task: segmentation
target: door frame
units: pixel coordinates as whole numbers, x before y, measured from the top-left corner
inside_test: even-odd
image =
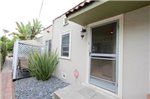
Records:
[[[88,49],[87,53],[88,51],[87,56],[88,56],[87,61],[87,67],[88,65],[87,72],[86,83],[92,87],[93,87],[101,91],[103,91],[107,93],[120,98],[121,99],[122,99],[122,91],[123,75],[123,14],[116,16],[106,19],[105,19],[101,21],[95,22],[88,25],[87,25],[86,29],[87,27],[87,45]],[[91,52],[92,40],[92,33],[91,28],[97,26],[103,25],[108,23],[111,22],[116,21],[114,20],[118,20],[118,43],[117,41],[118,45],[118,54],[117,52],[118,57],[117,62],[118,60],[118,67],[117,65],[118,75],[118,90],[117,94],[114,93],[109,91],[93,85],[89,83],[90,77],[91,61],[91,59],[89,53]]]

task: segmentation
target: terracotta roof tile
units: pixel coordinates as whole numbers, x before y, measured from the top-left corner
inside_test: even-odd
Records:
[[[89,5],[90,4],[91,4],[97,0],[85,0],[79,4],[71,9],[65,13],[66,15],[67,16],[68,16],[72,14],[77,11],[78,11],[83,8]]]

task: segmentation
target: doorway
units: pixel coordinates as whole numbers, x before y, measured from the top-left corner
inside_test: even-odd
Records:
[[[117,58],[118,44],[118,21],[114,21],[112,22],[98,26],[94,27],[91,28],[92,34],[91,52],[90,56],[91,64],[90,74],[90,78],[89,82],[94,85],[110,91],[116,93],[117,93],[118,79],[118,62]]]

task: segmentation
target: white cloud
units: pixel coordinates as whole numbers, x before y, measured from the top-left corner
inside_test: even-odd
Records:
[[[15,22],[21,21],[27,23],[27,22],[32,20],[33,18],[37,18],[39,16],[39,12],[42,1],[43,0],[0,0],[0,32],[0,36],[1,36],[3,32],[2,29],[7,29],[11,31],[14,31],[16,26]],[[45,27],[51,24],[53,19],[59,16],[73,7],[79,3],[83,1],[84,0],[44,0],[43,8],[41,14],[40,19],[42,23]]]

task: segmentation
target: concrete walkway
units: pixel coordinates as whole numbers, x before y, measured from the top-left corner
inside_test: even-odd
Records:
[[[11,70],[12,64],[12,58],[9,58],[7,57],[3,67],[2,73],[1,71],[0,76],[0,92],[1,96],[0,94],[1,99],[14,99],[13,94],[13,89],[12,74],[12,68]]]

